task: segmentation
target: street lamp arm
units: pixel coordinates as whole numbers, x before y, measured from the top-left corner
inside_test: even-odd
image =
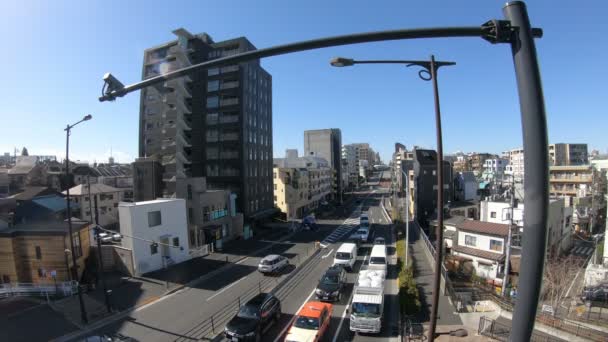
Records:
[[[330,37],[298,42],[250,51],[205,62],[190,66],[168,73],[150,78],[131,85],[123,86],[116,78],[106,73],[103,94],[98,101],[110,101],[134,91],[180,77],[192,74],[199,71],[224,65],[238,63],[268,57],[309,50],[329,47],[380,41],[426,38],[471,37],[480,37],[495,43],[496,32],[503,33],[507,29],[510,33],[511,28],[495,24],[502,21],[490,21],[480,26],[460,27],[447,27],[393,30],[361,33]],[[542,29],[532,29],[533,37],[542,37]]]

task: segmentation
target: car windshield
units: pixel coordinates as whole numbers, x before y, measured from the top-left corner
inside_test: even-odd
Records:
[[[304,329],[317,330],[319,329],[319,322],[318,318],[309,317],[305,316],[298,316],[294,324],[295,327]]]
[[[384,257],[371,257],[370,260],[370,264],[386,264],[386,261]]]
[[[364,303],[353,303],[352,306],[352,313],[358,316],[367,317],[376,317],[380,315],[380,305],[378,304]]]
[[[321,283],[326,284],[337,284],[339,283],[339,279],[338,275],[326,275],[321,279]]]
[[[263,265],[271,265],[271,260],[262,260],[261,263]]]
[[[247,318],[254,318],[256,319],[260,317],[258,307],[251,305],[246,305],[241,307],[237,315],[238,317]]]
[[[342,252],[338,252],[335,257],[336,259],[343,260],[349,260],[350,258],[350,253]]]
[[[363,235],[366,235],[367,234],[367,230],[359,230],[358,229],[357,234]]]

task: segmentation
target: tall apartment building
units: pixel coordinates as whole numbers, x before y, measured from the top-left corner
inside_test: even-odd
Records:
[[[524,148],[519,148],[503,152],[503,158],[508,160],[509,162],[505,170],[505,174],[513,176],[514,179],[519,180],[523,180],[524,176]]]
[[[414,211],[415,219],[424,227],[428,227],[428,221],[436,214],[437,202],[437,192],[439,188],[437,184],[437,152],[433,150],[419,149],[414,149],[413,174],[409,170],[410,178],[410,189],[414,188],[410,193],[410,202],[414,204]],[[444,184],[442,185],[444,206],[453,198],[453,181],[452,168],[450,162],[442,160]]]
[[[550,165],[560,166],[579,165],[584,165],[589,163],[588,158],[587,148],[587,144],[556,143],[558,144],[551,144],[548,146],[549,152],[549,159]]]
[[[358,185],[358,159],[356,153],[355,147],[352,145],[342,145],[342,158],[343,166],[345,169],[347,177],[347,183],[349,187],[354,187]]]
[[[342,161],[341,163],[342,138],[340,129],[335,128],[329,129],[310,130],[304,131],[304,144],[305,156],[314,156],[324,158],[328,163],[333,172],[332,183],[333,190],[332,191],[334,200],[335,199],[341,200],[342,188]]]
[[[192,177],[205,177],[209,189],[225,189],[237,195],[237,210],[244,213],[247,219],[259,218],[273,211],[272,188],[272,77],[255,60],[211,69],[168,81],[159,86],[147,88],[141,91],[140,111],[139,156],[158,159],[162,170],[161,192],[164,197],[176,197],[177,182]],[[194,35],[182,28],[172,32],[177,36],[176,40],[145,50],[142,74],[144,79],[213,59],[257,49],[244,37],[217,42],[205,33]],[[155,167],[141,168],[152,172]],[[149,200],[155,198],[138,198],[138,200]],[[136,188],[141,182],[135,180]]]

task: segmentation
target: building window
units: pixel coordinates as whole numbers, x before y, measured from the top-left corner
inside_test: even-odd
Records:
[[[150,246],[150,254],[153,255],[158,253],[158,244],[154,243],[153,242]]]
[[[212,97],[207,97],[207,108],[217,108],[219,105],[219,100],[218,96],[210,96]]]
[[[490,250],[496,251],[498,252],[502,252],[503,242],[504,241],[496,240],[490,240]]]
[[[218,123],[219,114],[216,112],[212,113],[208,113],[206,116],[206,121],[207,125],[214,125]]]
[[[490,214],[491,218],[496,218],[496,212],[492,211]]]
[[[277,196],[274,196],[274,202],[277,202]]]
[[[75,253],[77,259],[83,255],[81,244],[81,240],[80,235],[77,231],[77,233],[74,233],[73,237]]]
[[[219,90],[219,80],[211,80],[213,81],[208,81],[207,85],[207,89],[210,93],[210,91],[215,91]]]
[[[190,224],[192,224],[194,219],[193,214],[193,208],[189,207],[188,210],[188,216]]]
[[[187,198],[190,200],[192,200],[193,196],[192,191],[192,185],[188,184],[190,185],[187,185]]]
[[[42,259],[41,248],[40,246],[37,246],[35,247],[36,259],[40,260]]]
[[[219,68],[211,68],[213,69],[208,69],[208,76],[212,76],[219,75],[220,71],[219,72]]]
[[[274,190],[277,190],[277,184],[274,184]]]
[[[161,212],[159,211],[151,211],[153,212],[148,212],[148,223],[149,227],[153,227],[161,225]]]
[[[44,269],[40,268],[38,268],[38,277],[40,278],[44,278],[46,277],[46,273]]]
[[[477,239],[475,236],[467,235],[465,235],[465,245],[467,246],[471,246],[476,247],[476,243]]]
[[[173,246],[178,247],[179,247],[179,237],[174,237],[173,240]]]

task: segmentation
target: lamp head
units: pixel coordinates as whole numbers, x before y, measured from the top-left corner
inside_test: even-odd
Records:
[[[334,57],[330,62],[331,65],[335,67],[340,67],[351,66],[355,64],[353,59],[346,58],[340,57]]]
[[[87,115],[83,117],[83,121],[87,121],[92,119],[92,115],[90,114]]]

